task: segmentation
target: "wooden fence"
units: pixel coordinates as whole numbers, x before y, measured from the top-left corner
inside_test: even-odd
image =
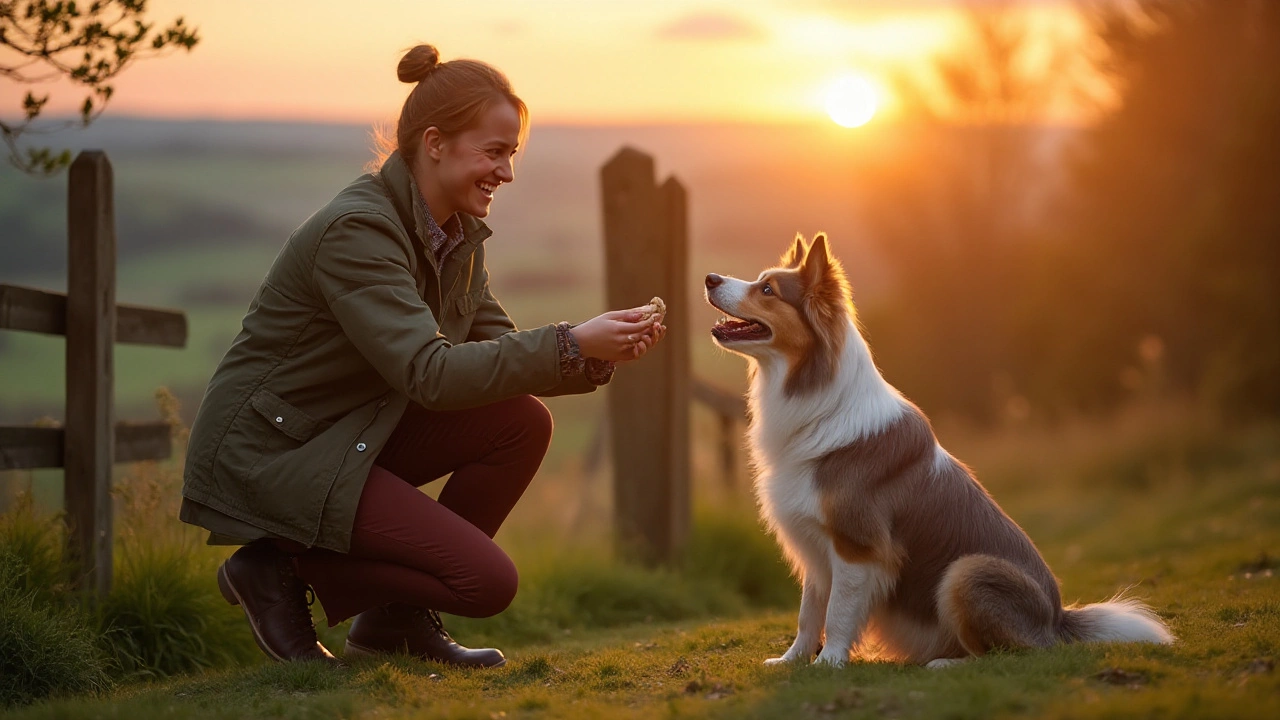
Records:
[[[186,345],[187,325],[185,314],[175,311],[115,304],[115,273],[116,246],[111,165],[103,151],[83,151],[70,167],[68,199],[68,290],[65,294],[0,284],[0,328],[66,336],[66,399],[64,428],[0,427],[0,470],[62,467],[65,471],[64,516],[68,526],[68,554],[77,569],[72,581],[78,586],[104,595],[110,589],[112,538],[111,476],[113,463],[168,458],[171,453],[170,428],[166,423],[116,424],[114,419],[113,370],[113,343],[182,347]]]
[[[747,412],[744,399],[691,376],[690,358],[688,260],[687,193],[674,176],[657,185],[653,157],[626,146],[601,167],[608,308],[638,307],[657,294],[665,300],[668,310],[666,324],[675,330],[643,360],[614,377],[607,389],[608,425],[613,461],[615,530],[622,554],[649,564],[673,561],[687,537],[691,521],[690,450],[690,401],[702,401],[721,417],[721,458],[726,479],[735,476],[739,424]]]

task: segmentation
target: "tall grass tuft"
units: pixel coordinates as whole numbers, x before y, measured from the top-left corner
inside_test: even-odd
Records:
[[[104,645],[113,654],[119,674],[133,678],[154,678],[224,666],[256,663],[261,655],[248,635],[242,613],[222,600],[212,580],[213,571],[188,544],[169,542],[151,545],[133,544],[119,552],[113,587],[110,593],[94,610],[94,617]]]
[[[23,493],[16,500],[12,508],[0,518],[0,552],[7,552],[21,562],[23,571],[15,574],[12,581],[20,584],[19,591],[33,593],[38,603],[47,604],[67,595],[69,574],[63,554],[65,525],[56,517],[43,517],[37,513],[30,493]]]
[[[29,703],[45,697],[100,692],[111,685],[107,670],[107,659],[96,644],[97,636],[76,606],[46,602],[33,587],[32,567],[9,547],[0,546],[0,686],[0,708]]]
[[[116,511],[113,583],[108,595],[100,600],[70,589],[71,569],[63,555],[64,525],[58,517],[38,513],[29,498],[22,498],[0,520],[0,557],[4,558],[2,598],[0,605],[0,669],[5,681],[0,695],[5,703],[25,702],[56,693],[92,691],[105,686],[108,679],[147,679],[229,665],[262,661],[240,611],[223,601],[212,578],[222,552],[200,545],[200,532],[176,521],[181,463],[133,463],[113,489]],[[183,456],[186,437],[173,396],[162,390],[156,395],[162,413],[174,427],[175,457]]]
[[[680,563],[680,573],[687,577],[718,584],[741,598],[750,606],[765,608],[787,608],[798,602],[799,590],[774,538],[767,533],[758,520],[754,508],[744,509],[737,512],[727,509],[701,511],[696,515],[691,536]]]

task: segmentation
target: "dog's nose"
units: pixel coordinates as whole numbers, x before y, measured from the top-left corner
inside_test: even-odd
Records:
[[[714,273],[709,273],[705,279],[705,286],[709,289],[713,289],[722,284],[725,279],[721,276]]]

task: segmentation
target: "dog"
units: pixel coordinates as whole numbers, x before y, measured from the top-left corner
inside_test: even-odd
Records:
[[[748,358],[750,421],[748,439],[760,512],[802,585],[797,636],[787,651],[765,663],[810,662],[844,666],[856,648],[861,655],[942,668],[998,648],[1044,647],[1063,642],[1096,641],[1173,642],[1171,632],[1145,604],[1118,596],[1106,602],[1064,609],[1055,577],[1025,532],[1006,515],[966,466],[941,447],[926,416],[882,377],[861,334],[846,275],[821,233],[808,245],[799,234],[778,267],[764,270],[754,282],[709,273],[705,280],[707,302],[726,315],[710,331],[717,346]]]

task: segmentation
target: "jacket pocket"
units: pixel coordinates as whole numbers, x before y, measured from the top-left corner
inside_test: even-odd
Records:
[[[475,313],[482,302],[485,288],[465,293],[459,296],[456,300],[456,306],[457,312],[461,315],[467,315]]]
[[[313,418],[263,387],[256,391],[251,400],[252,407],[274,427],[288,437],[303,444],[332,424]]]

